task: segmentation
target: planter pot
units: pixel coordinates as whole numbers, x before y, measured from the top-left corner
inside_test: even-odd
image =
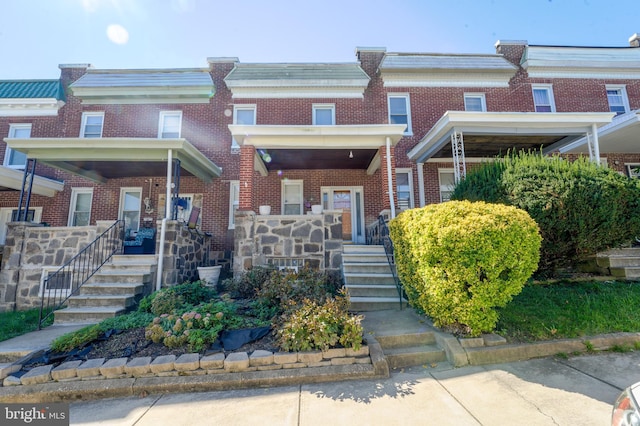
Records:
[[[265,205],[261,205],[263,206],[259,206],[259,214],[262,215],[269,215],[271,211],[271,206]]]
[[[311,208],[313,214],[322,214],[323,209],[322,205],[312,205]]]
[[[201,267],[197,268],[200,280],[204,281],[207,286],[215,287],[217,285],[219,278],[221,269],[221,265],[217,265],[219,266]]]

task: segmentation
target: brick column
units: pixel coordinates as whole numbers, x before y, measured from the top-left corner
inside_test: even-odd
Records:
[[[380,166],[380,180],[382,196],[381,198],[382,204],[382,210],[390,210],[391,207],[389,193],[387,162],[387,151],[385,146],[381,146],[379,149],[379,154],[381,159]],[[394,195],[395,195],[396,189],[396,173],[395,156],[394,152],[396,147],[390,146],[392,178]],[[395,204],[397,205],[397,199],[394,197]]]
[[[239,190],[239,210],[253,210],[253,186],[254,166],[255,146],[246,145],[241,147],[240,152]]]

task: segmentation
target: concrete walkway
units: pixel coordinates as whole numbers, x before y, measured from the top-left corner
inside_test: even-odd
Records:
[[[4,363],[14,361],[35,351],[42,349],[48,349],[52,341],[63,335],[77,330],[86,326],[88,324],[74,324],[72,325],[53,325],[40,330],[30,332],[4,341],[0,342],[0,363]]]

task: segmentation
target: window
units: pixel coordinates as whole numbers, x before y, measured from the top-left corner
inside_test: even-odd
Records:
[[[284,180],[282,183],[281,194],[282,192],[282,214],[287,215],[300,215],[303,211],[303,180]]]
[[[389,123],[392,124],[406,124],[405,135],[411,135],[412,133],[409,95],[388,95],[388,101]]]
[[[485,93],[464,93],[464,99],[465,111],[479,111],[483,112],[486,111]]]
[[[555,112],[555,106],[552,89],[552,85],[532,85],[532,90],[534,103],[534,107],[536,112]]]
[[[72,188],[71,202],[69,211],[68,226],[88,226],[90,223],[90,218],[92,202],[93,190],[92,188]]]
[[[126,233],[125,238],[131,237],[138,231],[140,223],[140,213],[142,193],[142,188],[121,188],[120,199],[119,218],[125,220],[125,231]]]
[[[400,211],[406,210],[414,207],[413,194],[413,189],[412,170],[408,168],[406,169],[398,168],[396,171],[396,184],[397,204]]]
[[[190,217],[192,208],[193,206],[194,194],[179,194],[176,202],[177,206],[177,220],[186,223],[188,222]],[[200,218],[197,219],[200,220]]]
[[[27,160],[26,154],[11,149],[7,147],[4,160],[4,165],[10,168],[22,169],[25,167]],[[30,138],[31,130],[31,124],[10,124],[9,133],[8,138]]]
[[[160,113],[158,138],[180,138],[181,136],[182,111],[162,111]]]
[[[439,178],[440,200],[441,202],[445,202],[450,200],[451,195],[455,187],[455,175],[453,169],[439,169],[438,172]]]
[[[640,163],[627,163],[626,166],[628,175],[630,178],[634,178],[636,179],[640,178]]]
[[[614,112],[618,115],[623,114],[629,111],[630,109],[627,96],[625,87],[618,85],[607,85],[606,90],[609,106],[610,112]]]
[[[233,124],[244,125],[256,125],[256,105],[235,105],[234,107]],[[240,148],[236,140],[232,138],[232,150],[237,150]]]
[[[313,114],[313,125],[335,125],[335,105],[331,104],[315,104],[312,106]]]
[[[235,180],[236,181],[230,181],[230,188],[229,211],[229,229],[235,229],[235,213],[239,208],[239,194],[240,186],[239,181]]]
[[[102,137],[104,114],[103,112],[84,112],[82,115],[82,123],[81,128],[80,137],[85,138],[98,138]]]

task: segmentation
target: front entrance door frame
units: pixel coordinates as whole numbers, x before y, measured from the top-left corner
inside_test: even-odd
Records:
[[[334,210],[333,201],[333,195],[334,191],[350,191],[352,207],[352,212],[351,216],[352,242],[358,244],[365,244],[366,236],[365,228],[364,201],[364,192],[362,186],[323,186],[321,189],[323,209]]]

